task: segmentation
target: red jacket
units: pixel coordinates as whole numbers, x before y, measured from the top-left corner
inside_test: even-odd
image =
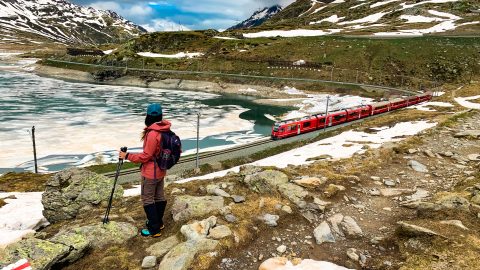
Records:
[[[143,153],[129,153],[127,157],[128,160],[135,163],[142,163],[141,171],[141,175],[146,178],[151,179],[155,179],[154,168],[156,168],[156,179],[160,179],[166,175],[166,170],[159,170],[158,164],[154,164],[153,160],[154,156],[158,156],[160,152],[160,148],[161,136],[160,132],[165,132],[170,130],[171,124],[168,120],[164,120],[161,122],[155,123],[145,129],[147,133],[144,140]]]

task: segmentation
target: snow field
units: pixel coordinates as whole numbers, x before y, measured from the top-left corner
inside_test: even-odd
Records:
[[[176,54],[161,54],[149,52],[140,52],[136,54],[144,57],[161,58],[171,58],[175,59],[186,58],[191,58],[198,57],[203,55],[203,53],[190,53],[180,52]]]
[[[462,106],[467,108],[480,110],[480,103],[469,102],[471,101],[469,100],[475,100],[480,99],[480,95],[476,96],[466,97],[459,97],[454,99],[456,102]]]

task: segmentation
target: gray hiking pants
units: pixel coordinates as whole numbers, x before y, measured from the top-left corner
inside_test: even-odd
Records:
[[[166,201],[164,190],[164,178],[158,179],[156,180],[152,179],[148,179],[144,177],[142,177],[141,190],[141,196],[142,202],[144,206],[152,204],[156,203],[154,202]]]

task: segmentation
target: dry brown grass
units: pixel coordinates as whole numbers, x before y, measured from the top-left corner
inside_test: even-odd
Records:
[[[480,83],[476,82],[477,83],[468,84],[464,86],[460,89],[456,91],[456,97],[468,97],[473,96],[480,95]]]
[[[0,191],[9,192],[35,192],[44,191],[46,182],[50,179],[52,175],[48,174],[19,173],[10,172],[0,177]]]

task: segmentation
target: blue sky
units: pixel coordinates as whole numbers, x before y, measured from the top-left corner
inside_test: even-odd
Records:
[[[131,0],[106,1],[96,0],[72,0],[74,3],[86,6],[91,6],[95,8],[112,10],[124,17],[138,24],[143,26],[150,31],[171,31],[191,29],[225,29],[238,23],[246,19],[255,11],[264,7],[271,6],[276,4],[287,5],[295,0],[206,0],[161,0],[157,1]]]

